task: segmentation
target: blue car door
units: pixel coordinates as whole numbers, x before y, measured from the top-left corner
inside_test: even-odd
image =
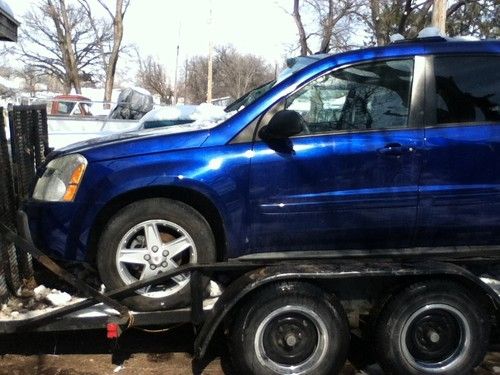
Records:
[[[301,114],[306,124],[302,133],[291,138],[274,141],[255,140],[251,162],[249,200],[251,229],[248,240],[250,252],[296,252],[309,251],[308,255],[313,255],[315,250],[322,251],[355,250],[399,248],[411,246],[416,219],[418,182],[421,166],[421,149],[423,138],[418,109],[421,77],[416,75],[419,58],[370,62],[327,72],[285,98],[261,118],[261,128],[278,109],[293,110]]]
[[[433,68],[428,87],[428,112],[431,116],[426,121],[424,163],[421,181],[421,201],[418,222],[417,243],[421,246],[444,247],[467,245],[492,245],[500,243],[500,55],[483,55],[473,56],[469,55],[435,56],[429,65]],[[455,251],[460,249],[450,247],[447,251]]]

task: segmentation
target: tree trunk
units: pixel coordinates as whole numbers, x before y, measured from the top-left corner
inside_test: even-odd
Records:
[[[323,34],[321,43],[319,53],[328,53],[330,49],[330,45],[333,32],[334,23],[333,18],[334,18],[333,11],[333,0],[328,0],[328,12],[327,17],[324,23],[323,30]]]
[[[113,22],[114,37],[113,46],[106,69],[106,75],[105,88],[104,101],[111,101],[112,93],[114,85],[114,81],[116,72],[116,68],[120,50],[123,37],[123,18],[125,13],[123,10],[123,0],[117,0]]]
[[[432,13],[432,26],[436,27],[438,29],[445,35],[446,13],[447,5],[447,1],[445,0],[434,0],[433,8]]]
[[[294,0],[294,3],[293,16],[298,29],[299,35],[300,51],[300,55],[304,56],[307,55],[310,50],[309,49],[307,45],[307,38],[305,32],[305,31],[301,18],[299,8],[299,0]]]
[[[380,4],[379,0],[370,0],[372,21],[374,31],[376,40],[378,46],[383,46],[386,42],[382,29],[380,15]]]
[[[81,93],[81,89],[76,61],[76,57],[73,49],[72,40],[72,28],[69,21],[66,7],[65,0],[59,0],[59,9],[57,9],[52,0],[47,0],[47,4],[50,16],[54,24],[56,29],[59,48],[63,59],[65,74],[64,85],[66,93],[70,92],[72,87],[74,87],[77,93]]]
[[[79,74],[76,59],[75,52],[73,48],[72,39],[72,26],[69,21],[65,0],[59,0],[62,23],[64,34],[63,44],[66,51],[68,63],[68,67],[70,79],[77,94],[81,94],[81,87]]]
[[[399,22],[398,29],[398,33],[404,36],[405,32],[406,24],[411,12],[412,12],[412,0],[406,0],[405,5],[404,11]]]

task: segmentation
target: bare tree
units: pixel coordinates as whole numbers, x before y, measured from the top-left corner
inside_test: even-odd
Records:
[[[172,99],[173,91],[169,83],[167,75],[164,66],[154,59],[153,57],[149,56],[144,60],[140,60],[140,68],[137,77],[138,84],[142,87],[150,91],[151,93],[159,95],[162,103],[167,104],[172,104]]]
[[[274,67],[266,63],[262,58],[249,54],[241,54],[233,46],[220,46],[215,48],[213,66],[214,77],[213,94],[215,98],[225,97],[228,96],[235,99],[252,89],[265,83],[273,79],[275,75]],[[185,101],[192,103],[203,103],[206,99],[206,88],[208,59],[204,56],[195,56],[185,63]]]
[[[18,76],[20,76],[24,81],[24,89],[28,91],[31,97],[34,97],[36,94],[38,86],[42,81],[41,77],[38,70],[32,66],[26,64],[22,70],[18,72]]]
[[[96,38],[96,44],[100,52],[102,65],[103,70],[105,74],[105,84],[104,101],[111,101],[113,87],[116,73],[116,69],[119,55],[122,50],[123,30],[123,21],[131,0],[115,0],[114,12],[104,0],[97,0],[109,17],[112,25],[112,36],[102,34],[102,29],[107,29],[105,21],[97,19],[92,13],[91,7],[88,0],[79,0],[79,2],[86,12],[88,19]]]
[[[333,49],[340,50],[350,49],[351,45],[350,38],[353,34],[355,30],[353,22],[362,4],[361,0],[294,0],[292,15],[298,30],[300,51],[301,55],[311,54],[313,50],[319,53],[326,53]],[[308,22],[304,21],[304,14],[309,20]],[[312,48],[314,44],[318,48]]]
[[[191,103],[198,104],[206,101],[206,91],[208,75],[208,59],[204,56],[194,56],[185,63],[185,97],[184,99],[185,103]]]
[[[274,68],[268,64],[261,58],[251,54],[241,54],[232,46],[220,46],[215,49],[215,80],[217,88],[216,93],[220,96],[229,96],[234,99],[238,98],[250,90],[274,78]]]
[[[299,0],[294,0],[293,11],[292,15],[293,15],[298,31],[299,35],[300,55],[304,56],[308,54],[311,54],[311,51],[308,46],[307,42],[307,38],[299,8]]]
[[[417,36],[418,32],[426,26],[430,26],[433,10],[434,0],[370,0],[365,3],[365,7],[357,13],[367,27],[367,31],[372,34],[372,44],[383,45],[388,43],[391,34],[399,33],[407,38],[413,38]],[[498,6],[498,0],[460,0],[451,2],[446,11],[446,31],[449,36],[462,35],[472,35],[480,37],[500,37],[500,29],[498,25],[500,10]]]
[[[91,78],[99,62],[100,56],[100,51],[97,40],[108,40],[111,36],[110,25],[101,24],[97,39],[85,11],[80,4],[72,3],[68,5],[65,0],[39,0],[36,6],[23,17],[23,26],[21,30],[19,52],[21,59],[41,72],[55,77],[63,84],[65,92],[69,93],[73,87],[77,93],[81,93],[81,81]]]
[[[450,36],[461,35],[469,35],[481,38],[500,38],[500,8],[498,0],[461,0],[452,4],[448,7],[446,16],[447,20],[446,25],[446,31]]]

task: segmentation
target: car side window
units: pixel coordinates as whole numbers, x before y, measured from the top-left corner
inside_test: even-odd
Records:
[[[56,114],[65,115],[69,115],[73,109],[75,103],[69,102],[59,102],[58,105],[58,113]]]
[[[436,91],[436,116],[437,124],[492,121],[496,122],[500,121],[500,56],[439,56],[434,58],[435,87]]]
[[[299,112],[304,118],[306,125],[301,135],[338,131],[358,131],[376,129],[391,129],[408,127],[408,121],[413,71],[413,59],[375,62],[344,68],[322,76],[311,82],[290,96],[285,101],[285,108]]]

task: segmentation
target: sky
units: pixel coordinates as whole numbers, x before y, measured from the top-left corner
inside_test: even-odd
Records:
[[[286,12],[291,10],[292,2],[288,0],[133,0],[124,19],[124,43],[136,45],[143,58],[150,55],[158,59],[165,65],[172,78],[175,67],[176,47],[180,46],[179,62],[194,55],[207,55],[210,38],[213,45],[233,44],[240,52],[254,54],[265,58],[268,62],[281,64],[284,60],[290,45],[296,40],[296,30],[293,18]],[[35,4],[37,0],[3,0],[8,3],[18,19]],[[126,71],[128,62],[124,59],[121,63],[121,69]],[[210,4],[212,9],[212,22],[209,26]]]

